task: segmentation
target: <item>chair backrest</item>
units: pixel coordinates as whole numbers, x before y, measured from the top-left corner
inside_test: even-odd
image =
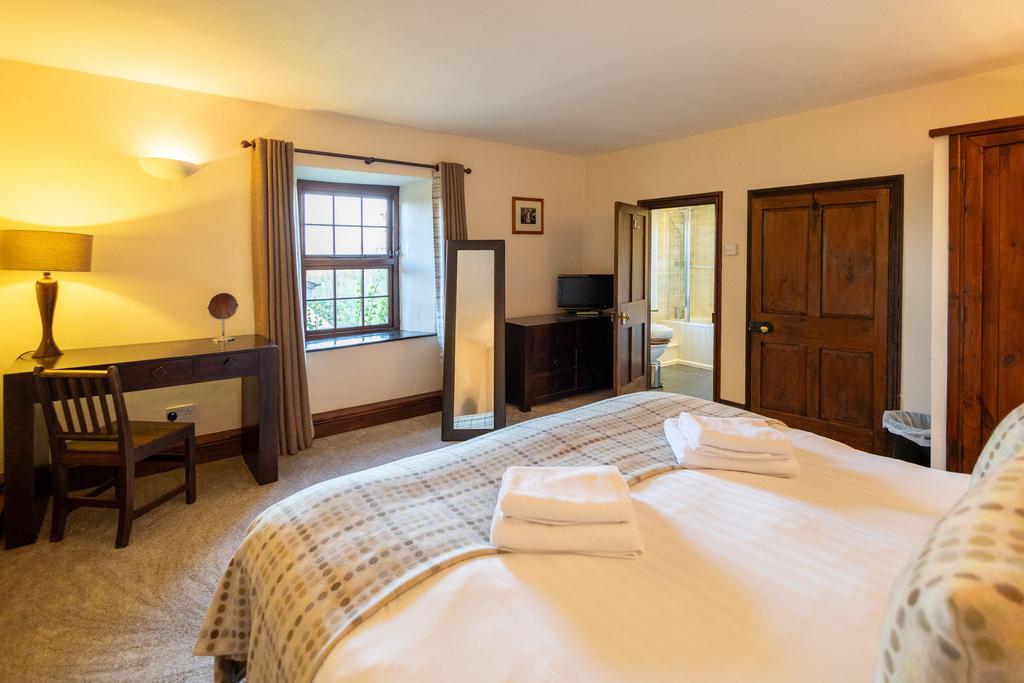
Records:
[[[37,366],[34,375],[40,403],[49,435],[53,446],[61,448],[67,440],[86,441],[105,441],[120,442],[124,446],[131,443],[130,428],[122,389],[117,368],[113,365],[105,370],[48,370]]]

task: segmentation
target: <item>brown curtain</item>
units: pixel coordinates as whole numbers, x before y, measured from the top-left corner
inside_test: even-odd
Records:
[[[254,149],[252,172],[252,238],[255,321],[256,333],[266,337],[279,346],[280,364],[278,401],[279,409],[279,442],[282,453],[294,454],[310,446],[314,437],[309,400],[305,360],[303,319],[295,206],[294,145],[290,142],[259,138]]]
[[[449,240],[463,240],[468,239],[464,186],[465,172],[463,165],[449,162],[441,162],[433,173],[432,195],[434,235],[435,289],[435,316],[437,327],[437,335],[443,358],[444,340],[445,286],[445,243]]]

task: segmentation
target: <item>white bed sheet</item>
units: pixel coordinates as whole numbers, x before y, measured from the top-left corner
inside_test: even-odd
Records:
[[[873,679],[877,633],[891,585],[903,564],[933,525],[967,488],[968,476],[927,469],[859,452],[836,442],[798,430],[791,430],[803,471],[796,480],[720,471],[674,471],[643,482],[631,490],[647,551],[634,560],[558,555],[505,554],[474,559],[443,571],[390,603],[336,645],[317,674],[316,682],[412,681],[426,683],[682,681],[719,682],[869,681]]]

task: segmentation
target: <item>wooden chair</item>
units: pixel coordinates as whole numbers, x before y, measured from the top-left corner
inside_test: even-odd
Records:
[[[68,512],[80,506],[115,508],[119,510],[118,526],[115,547],[126,547],[129,542],[133,520],[185,491],[187,505],[196,499],[196,472],[195,429],[193,423],[129,421],[117,368],[112,366],[104,371],[35,369],[35,381],[50,441],[53,503],[51,541],[62,541]],[[136,463],[147,459],[171,460],[185,464],[185,483],[136,509],[134,505],[134,486]],[[113,479],[93,490],[83,498],[68,497],[68,471],[71,466],[107,467],[117,469]],[[179,443],[184,445],[184,455],[160,454]],[[113,486],[116,499],[98,499],[97,495]]]

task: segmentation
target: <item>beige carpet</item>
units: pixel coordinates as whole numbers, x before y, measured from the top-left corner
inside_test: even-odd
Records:
[[[0,681],[199,681],[212,679],[212,659],[190,655],[210,596],[250,520],[269,505],[316,482],[441,447],[439,413],[316,440],[313,448],[299,455],[281,458],[278,483],[257,487],[240,458],[219,461],[199,467],[197,503],[188,507],[181,496],[136,521],[129,548],[118,550],[113,547],[117,513],[108,510],[82,509],[70,514],[64,542],[48,543],[48,518],[40,541],[31,546],[0,553]],[[508,406],[510,424],[604,398],[606,394],[588,394],[537,407],[527,415]],[[142,501],[177,481],[182,474],[172,472],[142,479],[135,500]]]

